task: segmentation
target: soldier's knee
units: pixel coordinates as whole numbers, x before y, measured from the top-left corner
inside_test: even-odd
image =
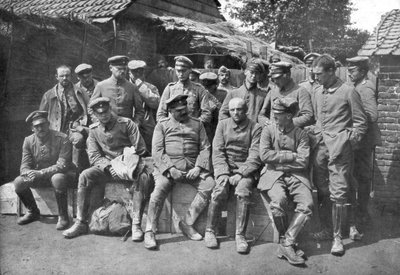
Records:
[[[29,188],[29,183],[25,181],[24,180],[21,176],[19,176],[13,181],[15,192],[17,193],[21,192]]]
[[[65,191],[67,188],[67,179],[66,175],[61,173],[56,173],[58,174],[54,174],[51,178],[51,182],[54,188],[58,191]]]
[[[211,200],[214,201],[219,202],[224,200],[227,199],[228,195],[228,189],[218,185],[213,189],[211,196]]]
[[[287,197],[281,196],[282,197],[275,198],[270,202],[270,206],[272,213],[276,216],[280,216],[284,215],[286,209],[288,204],[288,200]]]
[[[78,184],[78,188],[86,188],[91,187],[90,184],[91,181],[89,179],[91,175],[91,168],[90,168],[83,170],[79,176]]]
[[[252,188],[253,180],[249,178],[243,178],[242,181],[241,179],[235,189],[235,193],[237,196],[246,197],[250,197],[252,193]]]

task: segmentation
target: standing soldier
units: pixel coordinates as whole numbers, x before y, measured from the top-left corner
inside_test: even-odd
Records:
[[[258,116],[262,108],[263,104],[266,94],[264,90],[260,89],[257,85],[264,70],[264,66],[260,60],[256,59],[252,59],[246,64],[245,75],[245,80],[242,86],[228,93],[224,101],[220,110],[219,116],[219,120],[225,119],[229,117],[229,101],[233,98],[238,97],[244,99],[248,107],[247,110],[247,117],[253,121],[258,122]]]
[[[260,142],[260,156],[261,160],[266,166],[263,171],[258,186],[261,191],[267,193],[273,217],[274,223],[279,233],[280,241],[277,257],[286,258],[290,264],[298,265],[304,264],[303,251],[297,250],[296,243],[296,238],[311,215],[313,204],[311,189],[311,185],[308,178],[309,146],[308,134],[300,128],[294,125],[293,118],[297,112],[298,104],[295,99],[288,97],[286,98],[276,98],[273,103],[272,107],[275,123],[265,126],[262,132]],[[287,210],[290,197],[296,205],[295,212],[289,225],[288,223]]]
[[[113,56],[108,59],[109,67],[111,74],[109,78],[98,83],[95,88],[91,100],[101,97],[107,97],[111,99],[110,104],[116,115],[132,119],[136,124],[140,127],[144,117],[144,112],[142,104],[142,101],[136,86],[126,80],[127,64],[129,60],[127,56]]]
[[[206,123],[210,122],[211,118],[211,112],[208,103],[207,90],[200,84],[192,82],[189,77],[193,64],[191,60],[184,56],[177,56],[175,59],[175,71],[178,78],[178,82],[169,83],[162,94],[160,104],[157,113],[157,121],[161,121],[161,119],[168,117],[168,113],[166,101],[178,95],[189,95],[187,100],[189,115],[195,118],[199,118],[201,122]]]
[[[312,65],[315,59],[319,57],[321,55],[317,53],[309,53],[304,57],[304,61],[306,66],[307,79],[299,83],[299,85],[303,87],[309,92],[311,99],[312,103],[314,101],[314,97],[315,91],[320,85],[315,81],[315,77],[312,69]]]
[[[140,60],[131,60],[128,64],[129,74],[131,83],[137,86],[141,98],[143,102],[143,108],[145,112],[143,122],[140,126],[140,132],[146,143],[147,152],[151,153],[151,145],[155,124],[156,126],[156,112],[160,102],[160,96],[157,88],[153,85],[149,83],[144,81],[144,70],[147,65],[144,61]]]
[[[82,90],[86,92],[89,98],[93,95],[94,89],[98,82],[97,80],[93,79],[92,70],[93,70],[92,65],[88,64],[82,63],[75,68],[75,72],[79,81],[76,85],[77,86]]]
[[[346,59],[348,63],[348,71],[350,79],[355,84],[355,89],[359,94],[367,116],[368,126],[367,132],[363,139],[361,140],[359,148],[355,149],[354,156],[355,161],[354,168],[354,176],[357,182],[356,186],[358,187],[357,194],[357,202],[353,205],[353,209],[358,209],[355,213],[362,222],[369,221],[368,204],[370,191],[370,185],[372,180],[374,149],[376,145],[381,145],[381,138],[379,128],[377,124],[378,114],[377,103],[374,83],[367,77],[369,69],[368,63],[369,61],[368,57],[354,57]],[[350,228],[350,238],[355,239],[362,236],[357,231],[356,226]],[[355,222],[355,217],[353,217],[353,222]]]
[[[31,125],[33,134],[25,138],[22,150],[23,150],[20,174],[14,181],[15,191],[26,208],[26,212],[24,216],[18,219],[18,224],[23,225],[40,219],[40,213],[30,188],[33,188],[51,182],[55,190],[55,194],[58,207],[59,216],[56,228],[58,230],[62,230],[67,228],[69,224],[67,202],[67,186],[73,183],[75,176],[72,166],[71,160],[72,146],[67,136],[63,133],[49,129],[48,113],[44,111],[34,111],[27,117],[26,122]]]
[[[175,182],[191,184],[197,188],[197,193],[190,206],[184,219],[179,222],[179,227],[186,236],[193,240],[201,240],[202,236],[195,230],[193,226],[199,216],[207,206],[213,189],[215,184],[210,172],[210,145],[202,122],[196,118],[190,117],[187,105],[187,101],[188,95],[180,94],[176,94],[165,102],[170,113],[169,117],[159,121],[155,128],[153,139],[153,152],[155,188],[151,196],[148,210],[148,214],[145,237],[145,247],[148,249],[155,249],[157,245],[155,237],[158,221],[165,199],[172,188]]]
[[[310,95],[306,89],[295,83],[291,76],[291,64],[286,62],[281,61],[272,64],[270,74],[271,79],[275,84],[270,93],[266,97],[258,119],[262,125],[274,122],[274,113],[271,107],[275,99],[278,98],[290,97],[298,101],[299,106],[298,113],[295,114],[293,118],[293,122],[296,127],[304,128],[306,126],[311,124],[313,120],[313,110]]]
[[[79,177],[77,196],[77,218],[74,225],[62,234],[67,238],[73,238],[88,232],[88,215],[91,191],[95,187],[100,188],[100,194],[104,194],[105,184],[108,181],[121,181],[123,179],[118,172],[112,165],[112,160],[123,154],[125,148],[133,146],[139,158],[137,168],[133,173],[133,177],[139,180],[134,181],[131,189],[133,193],[133,210],[131,214],[132,218],[132,241],[141,241],[143,238],[143,233],[140,226],[144,205],[144,199],[150,187],[146,184],[147,180],[142,179],[144,171],[140,171],[142,166],[140,157],[144,155],[146,151],[145,143],[138,130],[138,126],[129,119],[124,117],[119,117],[111,112],[110,99],[106,97],[100,97],[92,101],[89,105],[98,121],[90,126],[89,136],[87,142],[89,159],[92,166],[81,173]],[[125,183],[132,184],[131,180]]]
[[[218,70],[218,79],[219,81],[218,90],[225,90],[228,94],[231,90],[236,89],[236,87],[232,86],[230,82],[231,75],[231,71],[226,67],[225,66],[221,66]]]
[[[88,165],[87,156],[85,150],[85,142],[90,121],[87,110],[87,105],[89,101],[88,94],[72,83],[71,76],[71,68],[65,65],[61,65],[56,70],[56,78],[58,82],[55,86],[44,94],[41,101],[39,109],[48,112],[48,118],[50,125],[50,129],[67,134],[73,145],[72,160],[79,172],[86,168]]]
[[[216,248],[218,244],[215,234],[216,225],[221,203],[227,199],[230,186],[235,189],[235,195],[237,196],[236,209],[236,248],[238,253],[248,253],[248,246],[245,236],[249,215],[249,210],[250,198],[255,180],[261,163],[259,157],[259,143],[261,132],[261,126],[247,117],[247,107],[245,101],[240,98],[232,98],[229,103],[230,118],[223,120],[218,124],[216,134],[213,143],[213,153],[212,158],[216,185],[212,194],[208,212],[207,226],[205,236],[205,243],[208,248]]]
[[[211,112],[211,122],[204,125],[206,129],[210,142],[212,142],[218,122],[219,111],[227,93],[226,90],[217,89],[218,82],[217,78],[219,77],[215,73],[211,72],[206,72],[200,75],[201,84],[205,87],[208,92],[209,104]]]
[[[317,82],[323,87],[315,93],[314,109],[316,120],[315,132],[317,142],[313,158],[313,179],[318,191],[319,213],[323,230],[314,235],[320,239],[325,238],[329,232],[329,223],[330,205],[332,205],[333,243],[330,254],[337,255],[344,255],[344,250],[342,239],[342,227],[346,220],[347,211],[346,206],[349,201],[349,191],[352,178],[352,171],[354,158],[353,151],[357,147],[367,131],[367,121],[360,96],[355,89],[342,81],[335,74],[336,69],[334,59],[328,55],[322,55],[313,62],[313,70]]]

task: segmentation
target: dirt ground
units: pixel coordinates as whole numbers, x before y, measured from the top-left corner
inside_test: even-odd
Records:
[[[221,238],[220,249],[214,250],[207,249],[202,242],[189,241],[184,236],[167,234],[158,235],[160,247],[158,251],[149,251],[144,248],[143,243],[133,243],[130,239],[123,243],[120,237],[110,237],[87,235],[69,240],[63,238],[61,232],[55,230],[56,219],[43,217],[40,221],[24,226],[17,226],[15,216],[0,216],[0,260],[1,274],[161,274],[308,274],[400,274],[400,217],[382,213],[375,213],[375,220],[371,226],[366,229],[364,240],[359,242],[345,240],[346,254],[342,257],[336,257],[329,254],[330,242],[325,242],[318,244],[307,238],[303,238],[300,245],[308,256],[308,260],[305,267],[295,267],[280,259],[275,256],[277,245],[273,243],[253,243],[249,255],[240,255],[236,253],[234,240],[229,238]]]

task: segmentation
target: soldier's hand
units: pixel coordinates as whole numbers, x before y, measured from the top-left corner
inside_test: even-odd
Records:
[[[178,180],[182,178],[183,176],[182,172],[174,167],[170,168],[169,171],[170,175],[174,180]]]
[[[229,181],[231,185],[236,186],[242,178],[242,175],[240,174],[236,174],[232,176],[229,179]]]
[[[217,184],[220,185],[225,186],[229,181],[229,176],[227,175],[222,175],[218,177],[217,180]]]
[[[118,180],[120,179],[117,174],[115,170],[111,167],[109,169],[110,173],[113,178],[113,179]]]
[[[193,180],[199,177],[201,170],[201,168],[199,167],[194,167],[193,169],[189,170],[186,176],[187,179]]]
[[[30,170],[27,174],[27,175],[31,181],[35,181],[33,180],[40,178],[42,174],[37,170]]]

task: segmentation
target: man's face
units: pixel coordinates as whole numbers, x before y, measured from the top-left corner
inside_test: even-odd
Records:
[[[105,110],[99,110],[101,109],[95,110],[93,112],[96,117],[100,122],[102,125],[106,124],[110,121],[112,117],[111,109],[110,107]]]
[[[177,65],[176,67],[175,65],[175,70],[178,80],[182,82],[187,80],[191,71],[192,70],[184,66]]]
[[[127,66],[121,65],[115,66],[117,65],[110,65],[110,70],[113,76],[117,79],[121,80],[125,78],[127,69]]]
[[[363,79],[364,75],[363,75],[361,70],[357,67],[353,68],[348,70],[348,75],[351,81],[354,82],[358,82]]]
[[[92,85],[93,81],[92,72],[90,72],[86,73],[78,74],[77,76],[81,83],[84,87],[90,87],[88,86]]]
[[[32,125],[32,130],[37,137],[39,138],[43,138],[47,136],[50,130],[49,129],[49,122],[44,122],[36,125]]]
[[[214,61],[212,59],[208,59],[210,60],[205,61],[204,66],[205,69],[213,69],[214,67]]]
[[[67,68],[58,68],[57,71],[56,78],[58,82],[61,86],[66,87],[70,85],[72,83],[71,78],[71,71]]]
[[[171,116],[177,121],[179,122],[183,122],[187,120],[189,116],[188,114],[188,110],[187,105],[183,105],[185,106],[180,106],[174,107],[170,109]]]
[[[271,78],[272,82],[276,84],[279,88],[282,88],[286,86],[290,80],[290,75],[286,74],[283,74],[279,76],[274,78]]]
[[[229,103],[229,111],[230,115],[235,122],[238,123],[239,123],[245,120],[246,116],[246,110],[244,102],[240,102],[234,101]]]
[[[161,68],[167,68],[167,64],[168,65],[166,61],[164,60],[159,60],[158,63],[158,67]]]
[[[219,77],[219,82],[223,85],[227,85],[229,82],[230,77],[230,73],[226,72],[221,72],[220,74],[219,72],[218,79]]]
[[[245,72],[246,80],[248,83],[255,84],[260,81],[260,72],[255,70],[249,69],[248,68]]]
[[[192,71],[189,75],[189,77],[190,81],[195,82],[199,82],[199,75],[193,72]]]
[[[285,127],[290,122],[292,115],[288,113],[274,113],[274,118],[276,125],[278,125],[280,127]]]
[[[321,85],[325,87],[329,85],[331,81],[332,77],[336,76],[335,75],[335,73],[333,69],[330,69],[326,71],[321,67],[319,66],[313,68],[313,72],[315,76],[315,80]]]

